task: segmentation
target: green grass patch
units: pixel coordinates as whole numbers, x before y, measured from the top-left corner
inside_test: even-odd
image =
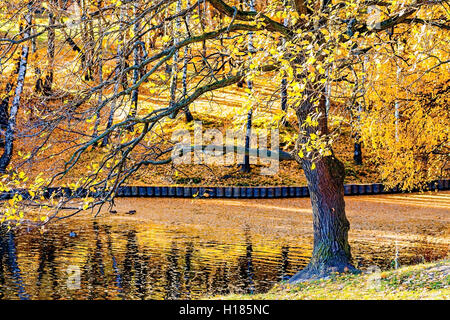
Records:
[[[355,300],[389,300],[450,299],[450,260],[446,259],[438,262],[409,266],[394,270],[376,273],[368,274],[363,273],[359,275],[347,274],[341,275],[337,274],[328,279],[295,284],[281,283],[272,288],[268,293],[251,295],[234,295],[211,297],[214,299],[221,299],[232,300],[236,299],[275,300],[344,300],[348,299]]]

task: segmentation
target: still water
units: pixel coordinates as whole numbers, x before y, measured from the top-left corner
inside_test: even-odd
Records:
[[[190,203],[179,200],[178,208],[184,212],[182,216],[172,207],[164,208],[164,202],[137,202],[138,213],[132,217],[120,212],[113,217],[68,219],[52,224],[43,231],[24,227],[8,232],[2,231],[0,237],[0,299],[193,299],[208,296],[235,293],[258,293],[267,291],[276,283],[292,275],[307,263],[312,249],[311,223],[308,213],[300,214],[282,201],[263,204],[261,208],[244,209],[233,204]],[[377,220],[368,225],[373,236],[368,236],[365,224],[359,222],[351,203],[348,210],[351,223],[353,214],[354,230],[350,237],[355,263],[362,269],[370,265],[376,265],[383,269],[391,268],[395,260],[402,265],[444,258],[448,253],[448,243],[437,241],[428,235],[421,237],[404,237],[405,233],[393,241],[384,229],[374,239],[373,230],[379,225]],[[129,203],[122,203],[123,208],[130,207]],[[443,214],[438,207],[436,215]],[[290,228],[298,231],[284,232]],[[146,208],[146,214],[139,215]],[[442,226],[448,226],[445,219]]]

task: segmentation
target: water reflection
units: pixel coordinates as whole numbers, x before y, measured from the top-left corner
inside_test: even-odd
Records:
[[[4,228],[0,227],[0,277],[2,286],[1,287],[1,296],[3,297],[5,295],[4,288],[8,285],[8,281],[6,270],[10,271],[12,283],[14,284],[14,288],[18,298],[22,300],[26,300],[29,299],[29,295],[26,293],[20,269],[18,264],[17,257],[15,239],[15,235],[13,231],[7,232]]]
[[[239,274],[242,281],[241,281],[240,285],[242,293],[253,294],[255,291],[255,286],[253,278],[254,278],[253,258],[252,256],[253,252],[253,248],[249,231],[250,231],[248,226],[244,227],[245,241],[245,255],[239,258],[238,262],[239,268]]]
[[[267,291],[275,283],[286,279],[307,263],[311,250],[311,240],[286,241],[256,234],[246,225],[240,230],[231,230],[222,238],[192,230],[160,225],[104,222],[100,220],[92,222],[71,222],[53,225],[46,231],[20,229],[11,231],[0,229],[0,298],[7,299],[190,299],[211,295],[222,295],[232,293],[257,293]],[[395,250],[391,247],[379,248],[360,239],[353,244],[354,255],[361,266],[375,264],[385,269],[389,267]],[[430,260],[444,257],[448,251],[445,245],[412,243],[402,245],[399,258],[401,264],[423,262],[416,259],[425,256]],[[80,269],[80,288],[70,289],[67,284],[67,269],[71,265]]]
[[[279,271],[279,275],[278,279],[281,281],[287,280],[289,277],[288,271],[289,263],[288,254],[289,256],[289,246],[287,245],[281,247],[281,255]]]
[[[39,254],[39,263],[37,271],[38,277],[37,276],[36,288],[39,295],[42,284],[43,278],[47,276],[52,290],[51,289],[52,295],[50,296],[54,299],[58,299],[59,297],[57,289],[58,283],[57,265],[55,261],[56,255],[56,248],[54,234],[46,232],[41,234],[39,241],[40,245]]]

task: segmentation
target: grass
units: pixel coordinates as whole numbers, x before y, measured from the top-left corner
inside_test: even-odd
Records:
[[[450,299],[450,260],[446,259],[441,261],[430,263],[404,267],[396,270],[369,274],[353,275],[338,275],[326,280],[321,280],[292,285],[291,284],[283,283],[277,285],[267,293],[263,294],[249,295],[232,295],[217,297],[213,299],[228,299],[233,300],[237,299],[274,300],[321,300],[325,299],[330,300],[364,300],[368,299],[373,300],[398,300],[441,299],[446,300]]]

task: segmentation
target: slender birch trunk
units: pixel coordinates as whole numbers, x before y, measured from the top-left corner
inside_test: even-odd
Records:
[[[20,105],[27,69],[29,50],[29,45],[26,41],[23,46],[19,65],[17,82],[14,97],[9,114],[9,117],[7,127],[5,134],[5,140],[4,151],[0,159],[0,173],[4,173],[11,161],[13,152],[13,146],[16,128],[16,118]],[[29,38],[31,34],[32,16],[32,8],[29,4],[27,14],[25,19],[26,23],[24,34],[24,38]]]

